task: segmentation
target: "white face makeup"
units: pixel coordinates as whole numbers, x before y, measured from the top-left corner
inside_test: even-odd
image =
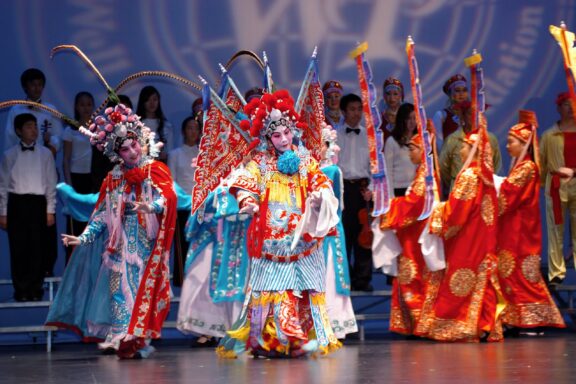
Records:
[[[291,149],[292,142],[293,138],[293,134],[292,130],[288,127],[284,126],[280,126],[271,134],[270,139],[275,148],[278,152],[283,153],[286,151]]]
[[[138,164],[142,156],[142,150],[140,145],[138,141],[131,139],[126,139],[122,144],[118,151],[118,154],[125,164],[129,166],[133,166]]]

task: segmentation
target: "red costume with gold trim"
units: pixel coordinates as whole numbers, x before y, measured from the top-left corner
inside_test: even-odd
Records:
[[[441,204],[433,211],[430,224],[431,232],[442,236],[445,240],[446,269],[432,312],[426,317],[421,319],[422,324],[416,334],[443,341],[478,341],[484,332],[490,333],[491,340],[501,339],[496,322],[498,297],[497,292],[498,283],[496,273],[497,261],[495,253],[496,238],[497,205],[494,187],[490,185],[491,180],[484,180],[479,163],[474,162],[458,176],[447,202]]]
[[[502,322],[510,326],[526,328],[545,326],[564,328],[565,324],[557,307],[550,295],[540,271],[542,241],[539,202],[539,172],[537,164],[526,155],[525,159],[515,166],[500,187],[499,198],[499,225],[503,230],[499,231],[498,242],[499,276],[503,294],[508,303],[503,313]],[[518,124],[511,128],[509,134],[525,142],[531,139],[532,130],[528,124]]]
[[[402,252],[398,258],[398,275],[393,281],[390,323],[390,331],[408,335],[415,333],[422,311],[429,312],[431,304],[435,298],[443,271],[430,272],[426,266],[419,241],[420,236],[425,229],[427,221],[418,219],[422,212],[425,201],[425,183],[426,169],[421,164],[416,171],[416,175],[405,196],[394,198],[391,202],[390,209],[386,215],[381,218],[380,227],[383,231],[393,229],[402,247]],[[426,304],[427,309],[422,308]]]

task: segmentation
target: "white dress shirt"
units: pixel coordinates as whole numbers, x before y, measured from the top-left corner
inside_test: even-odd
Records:
[[[168,159],[168,165],[172,174],[173,179],[190,195],[195,184],[194,177],[195,167],[191,167],[192,160],[198,156],[199,150],[198,145],[190,146],[185,144],[169,152]]]
[[[409,153],[409,148],[406,146],[400,146],[394,137],[389,137],[386,142],[384,152],[386,164],[388,180],[391,184],[392,188],[397,189],[409,187],[413,180],[415,175],[416,167],[410,160]]]
[[[42,195],[46,197],[47,203],[47,213],[55,213],[57,174],[53,155],[50,150],[39,144],[35,145],[33,151],[23,151],[20,143],[10,148],[4,154],[0,166],[0,216],[7,216],[8,193],[23,194]]]
[[[20,114],[29,113],[35,116],[37,120],[37,126],[40,134],[39,138],[39,142],[42,143],[44,138],[42,136],[45,131],[51,133],[50,144],[56,148],[57,152],[61,146],[61,138],[63,130],[61,121],[49,113],[22,105],[16,105],[9,109],[6,126],[3,152],[18,144],[20,140],[16,134],[14,128],[14,118]],[[53,105],[49,103],[41,103],[46,106],[55,109]]]
[[[338,133],[337,143],[340,148],[338,164],[342,171],[343,178],[349,180],[353,179],[370,178],[370,161],[367,134],[365,128],[360,125],[356,128],[360,129],[359,135],[354,132],[346,133],[347,128],[352,128],[344,123]]]
[[[65,129],[61,140],[72,143],[72,151],[70,161],[70,173],[87,174],[91,173],[92,146],[89,137],[83,134],[76,129],[73,129],[68,126]]]

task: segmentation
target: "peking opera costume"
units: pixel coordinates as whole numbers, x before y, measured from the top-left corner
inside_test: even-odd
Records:
[[[461,102],[459,107],[463,117],[461,123],[466,134],[463,140],[461,155],[467,155],[463,166],[455,181],[447,201],[437,205],[431,215],[429,225],[431,233],[441,236],[444,240],[446,267],[431,313],[422,319],[416,334],[440,341],[453,341],[476,342],[483,340],[492,341],[500,341],[503,337],[500,316],[505,304],[500,288],[497,273],[496,241],[498,218],[498,202],[494,180],[492,150],[488,137],[487,124],[483,113],[485,109],[484,97],[483,73],[479,65],[482,55],[475,53],[464,61],[471,69],[472,102]]]
[[[47,319],[47,324],[67,327],[81,331],[83,336],[107,340],[101,345],[115,349],[120,357],[131,358],[138,352],[142,355],[149,351],[148,340],[159,337],[163,322],[168,313],[170,298],[169,271],[168,263],[175,222],[176,199],[169,170],[164,164],[153,160],[152,134],[129,109],[120,104],[106,110],[105,116],[95,121],[92,132],[105,132],[105,125],[112,124],[117,135],[110,133],[102,139],[93,136],[93,144],[106,147],[105,152],[111,159],[119,160],[113,149],[122,138],[132,137],[150,148],[149,155],[143,157],[137,165],[130,168],[120,163],[105,178],[93,213],[84,232],[80,236],[80,246],[75,249],[72,258],[78,262],[95,260],[88,255],[95,253],[102,255],[96,280],[82,279],[90,273],[74,266],[78,266],[76,262],[66,269],[63,280]],[[142,213],[131,210],[132,201],[142,201],[153,205],[153,213]],[[80,312],[78,305],[85,310]]]
[[[218,179],[238,166],[249,155],[250,159],[230,187],[230,191],[237,199],[241,213],[251,213],[253,217],[247,235],[247,246],[250,259],[250,273],[247,292],[242,312],[217,349],[219,357],[234,358],[246,351],[257,357],[296,357],[319,353],[324,354],[340,348],[340,344],[332,330],[325,303],[326,265],[322,243],[323,237],[333,232],[338,220],[338,201],[334,196],[330,180],[319,169],[321,145],[321,126],[324,122],[324,109],[322,92],[317,77],[316,58],[314,53],[296,104],[286,90],[273,91],[270,72],[265,55],[266,91],[260,99],[253,99],[243,106],[243,111],[234,114],[214,91],[208,91],[212,102],[205,124],[208,132],[221,132],[203,137],[195,176],[197,183],[193,191],[193,212],[201,205],[208,189],[218,184]],[[293,144],[292,138],[298,138],[299,145]],[[230,140],[221,140],[220,136],[228,136]]]
[[[528,111],[521,111],[521,122],[510,128],[509,135],[522,143],[523,148],[518,158],[513,159],[514,164],[510,173],[501,185],[498,198],[499,202],[499,225],[500,229],[498,237],[498,267],[500,283],[507,305],[502,315],[502,321],[505,326],[519,328],[552,327],[564,328],[565,324],[560,313],[549,292],[540,272],[542,240],[539,201],[539,182],[538,147],[535,119]]]
[[[347,334],[358,332],[358,329],[350,296],[350,285],[349,264],[347,255],[343,225],[341,221],[336,225],[336,230],[334,234],[328,234],[323,240],[323,249],[326,262],[326,301],[328,314],[333,331],[338,339],[344,339]],[[342,172],[337,165],[339,148],[336,143],[337,137],[337,130],[327,124],[322,130],[322,141],[325,146],[320,164],[321,170],[331,181],[334,194],[339,202],[338,214],[340,218],[343,205],[343,179]]]
[[[109,107],[86,128],[80,127],[80,131],[90,137],[91,142],[116,164],[103,181],[95,208],[83,233],[76,240],[80,243],[75,249],[45,323],[74,330],[87,339],[105,340],[99,346],[114,352],[123,359],[148,357],[154,350],[149,341],[160,337],[162,326],[170,307],[169,259],[176,218],[177,199],[169,169],[165,164],[154,160],[161,147],[154,142],[154,133],[140,121],[140,117],[118,102],[117,96],[86,56],[76,46],[59,46],[54,51],[71,48],[90,65],[109,90],[109,99],[115,106]],[[130,159],[121,151],[129,145],[136,155]],[[63,242],[67,245],[68,236],[63,236]]]

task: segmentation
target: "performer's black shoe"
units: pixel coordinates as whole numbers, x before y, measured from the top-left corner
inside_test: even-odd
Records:
[[[18,293],[15,293],[14,296],[15,301],[20,302],[24,302],[29,301],[29,299],[26,295]]]
[[[368,283],[369,284],[364,284],[355,286],[353,289],[353,290],[358,291],[369,292],[373,292],[374,290],[372,284]]]
[[[207,338],[203,336],[201,336],[192,342],[191,347],[192,348],[213,348],[217,346],[218,346],[218,341],[215,337]]]

